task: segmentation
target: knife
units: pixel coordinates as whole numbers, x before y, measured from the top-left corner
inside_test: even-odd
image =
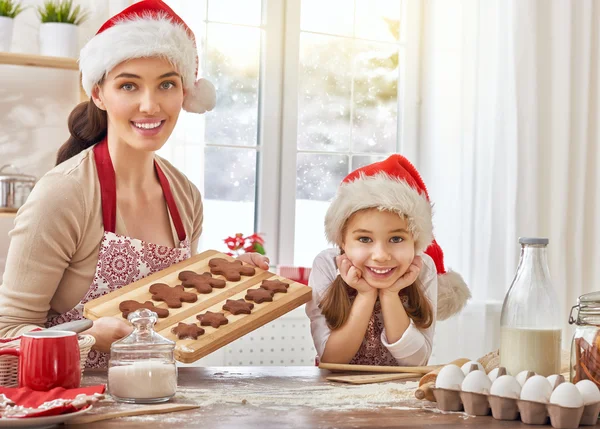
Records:
[[[93,323],[91,320],[85,319],[77,320],[64,323],[47,328],[49,330],[54,330],[69,331],[77,333],[80,333],[92,327]]]

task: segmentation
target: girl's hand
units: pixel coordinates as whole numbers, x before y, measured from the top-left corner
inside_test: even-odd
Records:
[[[418,276],[423,265],[423,259],[419,256],[415,256],[411,264],[405,273],[393,284],[389,287],[385,289],[381,289],[379,293],[384,294],[391,293],[396,294],[405,288],[413,284],[416,280]]]
[[[81,334],[93,335],[96,341],[92,349],[102,352],[109,352],[112,343],[126,336],[132,332],[133,328],[127,321],[113,317],[101,317],[93,322],[93,326]]]
[[[237,257],[236,259],[267,271],[269,268],[269,262],[270,262],[269,258],[265,256],[255,252],[245,253]]]
[[[336,257],[336,262],[342,278],[346,283],[360,294],[376,293],[376,289],[369,285],[362,276],[362,272],[352,264],[345,254]]]

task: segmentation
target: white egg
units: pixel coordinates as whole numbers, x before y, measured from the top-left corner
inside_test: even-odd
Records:
[[[528,379],[522,387],[520,399],[525,400],[537,402],[547,403],[549,400],[552,393],[552,387],[549,382],[544,376],[538,375],[534,375]]]
[[[500,370],[500,368],[495,368],[489,372],[488,375],[488,376],[493,383],[498,377],[498,374]],[[506,374],[504,375],[511,375],[506,369]]]
[[[490,391],[491,394],[494,395],[507,398],[519,399],[521,392],[521,386],[514,376],[508,375],[504,375],[497,378],[492,384]]]
[[[516,377],[517,381],[521,384],[522,387],[524,385],[527,379],[527,375],[529,371],[525,370],[520,372],[519,372]]]
[[[460,367],[456,365],[450,364],[452,365],[447,365],[442,368],[437,376],[436,381],[436,388],[451,389],[456,390],[460,390],[461,385],[465,377]]]
[[[489,378],[484,371],[477,370],[471,372],[466,375],[462,383],[461,387],[463,391],[484,394],[488,394],[491,386],[491,382]]]
[[[483,371],[484,369],[482,365],[479,362],[475,361],[470,361],[464,364],[463,364],[461,368],[465,376],[470,372],[471,366],[472,364],[477,365],[477,369]]]
[[[600,402],[600,390],[595,383],[589,380],[582,380],[575,384],[578,389],[582,395],[584,400],[584,404],[587,405],[593,403]]]
[[[550,383],[553,389],[555,388],[557,379],[560,377],[562,380],[563,383],[564,381],[564,377],[563,377],[559,374],[554,374],[546,377],[547,379]]]
[[[556,404],[563,407],[576,408],[582,407],[584,404],[584,400],[582,395],[578,389],[575,385],[569,382],[564,382],[557,386],[554,390],[550,398],[550,403]]]

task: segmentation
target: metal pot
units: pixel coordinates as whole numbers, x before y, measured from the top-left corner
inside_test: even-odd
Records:
[[[9,164],[0,168],[0,212],[5,211],[16,211],[22,206],[29,195],[37,179],[33,176],[22,174],[20,172],[17,168]],[[10,168],[14,169],[17,173],[8,173],[4,171]]]

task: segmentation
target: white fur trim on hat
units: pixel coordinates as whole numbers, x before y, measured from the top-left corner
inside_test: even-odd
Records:
[[[197,70],[197,50],[195,44],[186,31],[184,26],[173,22],[170,18],[165,15],[148,14],[141,17],[137,16],[130,19],[124,19],[111,27],[96,35],[84,46],[80,53],[79,63],[82,76],[82,85],[87,95],[91,97],[93,86],[97,83],[116,66],[126,60],[145,57],[163,57],[170,61],[181,75],[184,87],[193,100],[189,100],[187,104],[191,108],[198,108],[198,101],[195,97],[199,95],[207,96],[208,102],[201,101],[201,111],[211,110],[210,104],[214,105],[214,87],[212,87],[212,96],[208,87],[201,85],[201,91],[195,86]]]
[[[449,270],[444,274],[438,275],[438,290],[437,313],[437,320],[445,320],[459,312],[463,309],[467,302],[471,297],[471,293],[469,289],[460,274]]]
[[[325,230],[328,241],[341,247],[343,242],[342,230],[347,219],[355,212],[362,209],[373,208],[395,212],[406,217],[409,230],[412,234],[415,241],[415,251],[420,252],[425,250],[433,240],[432,209],[426,195],[419,192],[405,181],[382,172],[371,176],[361,175],[353,181],[342,183],[336,195],[327,212],[325,219]]]

